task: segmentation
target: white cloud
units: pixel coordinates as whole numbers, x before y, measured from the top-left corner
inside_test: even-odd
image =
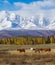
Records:
[[[22,8],[20,10],[16,11],[16,13],[24,17],[29,17],[37,15],[44,14],[47,18],[47,16],[51,16],[55,15],[54,13],[55,11],[55,4],[54,0],[43,0],[45,1],[40,1],[34,2],[27,4],[19,2],[14,3],[15,6],[22,6]]]
[[[14,5],[17,6],[22,6],[22,7],[26,5],[27,5],[27,4],[20,2],[15,2]]]
[[[8,0],[3,0],[4,3],[8,3],[9,4]]]

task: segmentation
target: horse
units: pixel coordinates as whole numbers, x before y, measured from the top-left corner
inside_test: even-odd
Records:
[[[37,52],[41,53],[39,52],[45,51],[45,52],[49,51],[50,53],[51,49],[49,48],[38,48],[34,49],[36,54],[36,52]]]
[[[40,49],[37,48],[33,50],[35,50],[35,53],[38,52],[40,53]]]
[[[44,48],[45,53],[46,52],[49,51],[50,53],[51,49],[49,48]]]
[[[25,52],[25,49],[17,49],[17,51],[21,52]]]

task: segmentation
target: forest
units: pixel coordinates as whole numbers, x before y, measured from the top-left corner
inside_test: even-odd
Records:
[[[41,36],[37,37],[27,36],[18,36],[20,37],[16,37],[4,38],[0,38],[0,44],[9,44],[7,45],[11,44],[12,46],[12,44],[19,45],[31,45],[44,44],[50,44],[55,43],[55,37],[53,36],[43,37]]]

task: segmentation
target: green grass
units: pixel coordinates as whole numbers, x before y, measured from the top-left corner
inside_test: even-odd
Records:
[[[11,50],[15,50],[19,48],[23,48],[27,49],[32,47],[33,48],[50,48],[55,49],[55,44],[41,44],[39,45],[0,45],[0,50],[5,50],[6,49]]]

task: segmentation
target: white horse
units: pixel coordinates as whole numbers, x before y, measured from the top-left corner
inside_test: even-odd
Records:
[[[31,52],[33,49],[34,48],[30,48]]]

